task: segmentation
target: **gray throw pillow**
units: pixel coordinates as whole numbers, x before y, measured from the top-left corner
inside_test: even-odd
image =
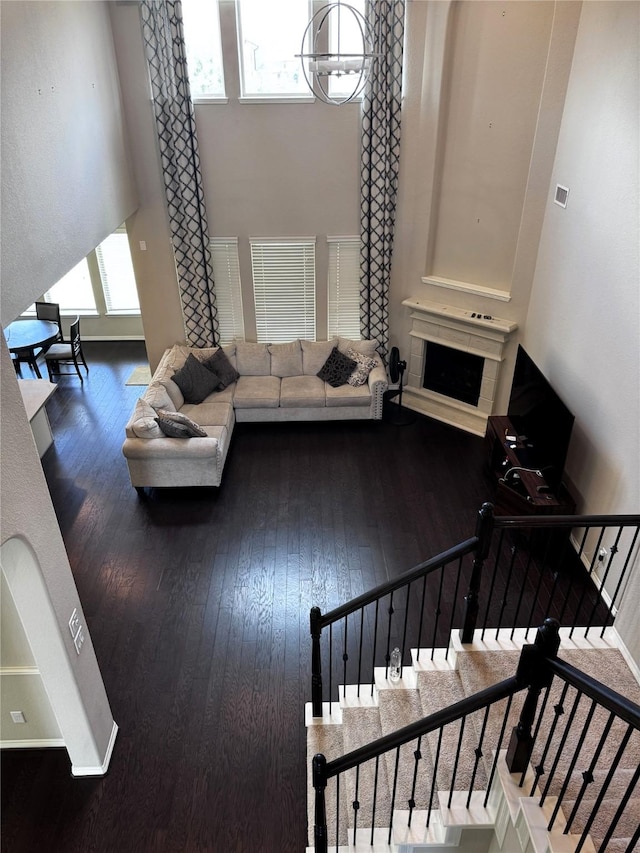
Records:
[[[322,368],[317,374],[320,379],[326,382],[333,387],[338,387],[347,383],[348,378],[357,366],[357,362],[340,352],[337,347],[334,347]]]
[[[219,376],[197,359],[194,355],[190,354],[182,368],[173,374],[173,380],[179,387],[186,402],[195,404],[200,403],[210,394],[219,388],[221,380]]]
[[[206,368],[217,376],[220,384],[220,391],[237,380],[240,375],[236,369],[232,365],[223,349],[219,348],[216,352],[202,363]]]
[[[155,420],[165,436],[169,437],[185,439],[195,437],[199,437],[199,434],[193,431],[188,425],[178,422],[160,417],[156,417]]]

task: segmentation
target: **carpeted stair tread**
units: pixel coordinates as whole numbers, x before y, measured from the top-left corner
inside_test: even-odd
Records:
[[[597,814],[589,830],[592,839],[597,846],[602,843],[620,804],[620,800],[613,798],[605,798],[601,804]],[[631,838],[638,828],[640,821],[640,798],[631,798],[614,829],[614,837],[618,839],[625,838]],[[571,825],[571,833],[580,834],[584,829],[591,811],[596,804],[596,800],[584,798]],[[574,804],[573,800],[564,800],[561,807],[567,820],[571,814]]]
[[[419,747],[417,739],[401,747],[395,800],[395,809],[409,809],[409,799],[414,799],[416,809],[428,809],[431,793],[431,782],[433,774],[433,768],[429,747],[422,738],[420,745],[420,756],[417,772],[415,793],[413,787],[415,763],[415,753]],[[383,734],[388,734],[425,717],[418,690],[414,689],[401,690],[400,689],[380,690],[378,695],[381,727]],[[397,750],[392,750],[385,756],[390,789],[392,792],[396,763]],[[437,798],[434,793],[433,802],[437,804]]]
[[[418,676],[418,683],[423,711],[425,716],[432,714],[457,702],[466,696],[458,671],[444,671],[420,672]],[[465,723],[461,750],[453,786],[455,790],[469,790],[473,783],[473,788],[477,790],[484,789],[488,780],[482,760],[476,767],[475,749],[478,745],[478,735],[473,720],[469,717]],[[440,790],[450,790],[454,766],[453,757],[457,754],[460,731],[460,723],[454,723],[443,730],[437,774],[438,786]],[[427,736],[434,762],[437,753],[439,734],[435,731]]]
[[[339,725],[312,725],[307,728],[307,757],[308,791],[307,804],[308,810],[309,844],[313,846],[313,838],[315,795],[311,775],[312,760],[316,754],[321,753],[330,761],[344,754],[343,727]],[[336,810],[336,779],[330,779],[327,785],[325,800],[330,841],[335,842]],[[347,821],[348,815],[346,793],[343,785],[340,792],[340,826],[338,844],[347,844]]]
[[[377,775],[375,759],[361,765],[358,774],[354,768],[344,774],[349,814],[349,827],[353,825],[353,803],[356,798],[356,782],[357,784],[357,800],[360,805],[358,810],[357,827],[388,826],[390,822],[390,805],[391,795],[389,787],[385,760],[381,759],[378,763]],[[364,707],[360,708],[343,708],[344,750],[345,754],[379,739],[382,735],[379,711],[377,707]],[[374,788],[376,792],[375,816],[372,809]]]

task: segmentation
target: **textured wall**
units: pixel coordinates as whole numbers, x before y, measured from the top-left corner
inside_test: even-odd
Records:
[[[120,102],[120,93],[108,13],[108,3],[58,0],[51,2],[3,2],[1,46],[2,147],[2,326],[10,322],[125,220],[136,207],[136,194],[130,173]]]

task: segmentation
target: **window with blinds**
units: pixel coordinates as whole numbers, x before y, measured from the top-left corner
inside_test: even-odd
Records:
[[[329,258],[328,269],[328,338],[340,336],[358,340],[361,336],[360,329],[360,237],[328,237]]]
[[[274,343],[291,341],[297,338],[315,340],[316,333],[315,289],[315,238],[286,239],[256,239],[250,238],[257,336],[258,342]]]
[[[219,327],[220,343],[228,343],[236,339],[244,340],[244,326],[237,238],[211,238],[209,246],[211,253]]]
[[[135,278],[126,229],[121,227],[102,242],[95,250],[106,306],[108,314],[140,314],[140,309]]]

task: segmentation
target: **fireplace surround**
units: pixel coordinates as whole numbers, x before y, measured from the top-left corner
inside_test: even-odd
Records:
[[[405,401],[410,408],[478,435],[485,435],[487,417],[492,413],[497,392],[499,375],[505,347],[518,325],[511,321],[452,306],[410,298],[401,303],[410,310],[411,324],[407,384],[405,390]]]

